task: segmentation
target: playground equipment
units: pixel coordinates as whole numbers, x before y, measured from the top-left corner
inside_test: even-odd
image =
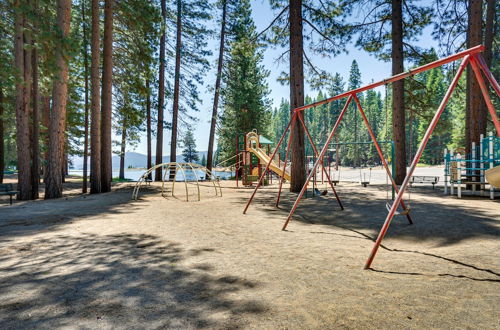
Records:
[[[201,201],[200,185],[199,183],[203,181],[208,181],[212,182],[215,190],[215,195],[218,197],[222,197],[222,191],[220,185],[219,179],[214,176],[207,168],[195,163],[184,163],[170,162],[156,165],[147,170],[138,180],[134,188],[132,195],[132,199],[137,200],[140,189],[143,184],[148,181],[149,175],[158,168],[161,168],[163,172],[161,192],[163,197],[172,197],[176,198],[175,193],[176,182],[180,181],[184,182],[186,197],[186,201],[189,201],[189,187],[188,183],[195,183],[197,188],[196,193],[197,197],[197,201]],[[171,182],[170,195],[166,187],[166,183],[168,183]]]
[[[472,141],[471,155],[463,155],[459,152],[444,150],[444,154],[445,172],[444,193],[454,195],[456,185],[457,197],[461,198],[463,189],[462,184],[465,188],[470,187],[470,195],[476,195],[478,191],[482,197],[488,186],[490,200],[495,198],[495,188],[499,188],[498,182],[500,178],[498,174],[498,168],[500,164],[500,137],[494,137],[491,132],[486,138],[481,134],[479,145]]]
[[[259,166],[262,164],[269,164],[269,169],[281,177],[283,177],[288,181],[290,181],[290,175],[286,170],[282,170],[276,162],[270,158],[264,149],[262,149],[261,137],[257,133],[255,130],[246,134],[245,145],[245,149],[250,153],[256,156],[260,161]],[[269,147],[270,143],[267,143],[268,148]]]
[[[289,181],[290,176],[286,169],[281,169],[280,166],[279,154],[277,162],[269,156],[273,142],[263,136],[258,134],[256,130],[243,134],[238,134],[236,142],[236,154],[229,158],[220,162],[217,167],[235,159],[235,163],[229,166],[235,170],[236,185],[239,186],[239,178],[244,186],[250,186],[259,179],[263,173],[267,176],[264,184],[272,183],[272,176],[270,172],[273,172],[277,175]],[[264,173],[262,168],[269,163],[269,167]]]
[[[339,116],[326,141],[325,145],[319,154],[313,170],[307,177],[306,181],[289,214],[282,229],[285,230],[306,190],[314,171],[325,154],[328,145],[334,136],[352,100],[354,100],[379,155],[397,195],[394,200],[365,265],[365,269],[370,268],[373,261],[393,218],[396,214],[399,206],[406,209],[403,199],[404,194],[410,182],[412,176],[432,133],[436,126],[465,68],[470,65],[474,75],[481,89],[483,97],[491,117],[498,136],[500,137],[500,123],[489,95],[487,86],[481,73],[486,77],[498,96],[500,96],[500,86],[493,76],[480,53],[485,50],[482,44],[450,56],[393,76],[375,83],[342,93],[336,96],[294,109],[292,116],[271,158],[273,158],[289,129],[300,123],[303,127],[310,142],[314,145],[303,119],[303,111],[312,108],[340,99],[348,98]],[[461,63],[435,114],[424,135],[403,182],[400,187],[395,184],[381,149],[368,121],[357,95],[362,92],[403,79],[437,67],[461,59]],[[262,174],[242,213],[246,213],[264,177]],[[292,136],[290,136],[287,147],[287,157],[289,152]],[[340,201],[332,184],[331,186],[340,205]],[[278,193],[278,201],[281,191],[281,184]],[[266,170],[270,167],[269,163]]]

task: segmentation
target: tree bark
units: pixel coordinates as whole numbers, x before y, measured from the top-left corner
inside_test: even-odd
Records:
[[[177,137],[178,133],[178,121],[179,105],[180,83],[181,50],[182,50],[182,0],[177,0],[177,20],[176,25],[177,33],[176,40],[176,56],[175,63],[174,86],[173,100],[172,123],[171,139],[170,152],[170,162],[176,162]],[[175,171],[175,170],[170,172],[171,177]]]
[[[44,151],[43,158],[44,160],[42,168],[43,168],[43,182],[46,183],[46,181],[48,170],[48,154],[49,136],[49,132],[48,128],[49,126],[50,116],[51,96],[43,96],[43,100],[42,102],[43,106],[42,115],[42,123],[44,128],[42,132],[42,138],[44,146]]]
[[[40,122],[39,99],[39,87],[38,80],[39,82],[38,65],[38,54],[34,37],[31,42],[32,48],[31,54],[32,68],[32,136],[31,140],[32,146],[32,167],[31,171],[32,185],[32,199],[39,199],[40,165],[40,147],[39,143],[40,133]],[[38,28],[37,19],[35,18],[33,26],[36,32]],[[37,1],[35,0],[34,5],[35,13],[39,7]]]
[[[18,176],[18,184],[17,188],[19,192],[17,198],[21,200],[27,200],[31,199],[32,192],[31,185],[30,149],[29,114],[29,110],[26,106],[25,97],[25,77],[24,72],[25,68],[24,59],[24,37],[23,33],[24,27],[24,17],[20,8],[21,4],[20,0],[14,1],[15,19],[15,28],[14,51],[15,67],[18,73],[16,81],[16,99],[15,103],[16,109],[16,120],[17,154],[18,166],[17,164]]]
[[[124,180],[125,178],[124,172],[125,168],[125,161],[126,141],[126,124],[127,126],[126,118],[124,118],[122,124],[121,144],[120,157],[119,179]]]
[[[491,66],[492,58],[492,51],[493,41],[495,33],[495,17],[496,15],[495,10],[496,4],[496,0],[487,0],[487,8],[486,17],[484,42],[485,50],[483,54],[485,61],[488,66]],[[487,113],[487,110],[485,106],[484,112]]]
[[[162,164],[163,160],[163,131],[164,111],[165,89],[165,53],[166,31],[166,0],[161,0],[161,8],[162,22],[161,26],[162,32],[160,39],[160,54],[159,77],[158,99],[157,130],[156,155],[156,165]],[[156,169],[155,174],[155,181],[162,181],[162,167]]]
[[[405,121],[404,83],[403,79],[393,83],[393,97],[392,101],[393,119],[393,138],[395,145],[396,170],[395,177],[396,184],[401,184],[406,176],[406,144]],[[402,0],[392,0],[392,12],[391,16],[392,26],[392,49],[391,53],[392,65],[392,75],[398,74],[404,71],[403,36]]]
[[[304,81],[303,58],[303,32],[302,9],[302,0],[289,0],[289,18],[290,48],[290,105],[291,117],[295,108],[304,105]],[[295,192],[300,192],[305,182],[306,171],[305,164],[305,155],[304,130],[297,119],[293,129],[293,139],[291,147],[292,151],[291,180],[290,191]],[[303,117],[302,111],[299,115]]]
[[[3,183],[5,166],[5,147],[4,140],[5,142],[4,129],[4,100],[3,87],[1,83],[0,84],[0,183]]]
[[[101,106],[101,192],[107,192],[111,191],[112,173],[112,142],[111,137],[112,97],[112,79],[113,61],[112,54],[113,50],[112,46],[113,40],[113,14],[114,0],[105,0],[104,19],[103,59],[103,64]]]
[[[472,152],[471,147],[471,143],[474,142],[478,145],[480,139],[480,135],[486,133],[486,117],[485,104],[481,92],[481,90],[472,70],[469,65],[468,69],[467,76],[469,98],[468,109],[469,114],[468,117],[469,124],[466,128],[469,130],[468,135],[469,136],[466,148],[466,153],[469,154]],[[467,32],[468,48],[482,44],[482,0],[469,0],[468,17],[468,30]]]
[[[88,167],[88,151],[89,129],[89,90],[88,55],[88,47],[87,30],[85,10],[85,1],[82,0],[81,5],[82,16],[83,48],[84,70],[84,139],[83,162],[83,174],[82,193],[87,193],[87,183],[88,175],[87,177]]]
[[[152,153],[151,142],[151,109],[150,88],[150,83],[149,76],[146,80],[146,91],[147,95],[146,104],[147,136],[147,169],[150,169],[152,166],[152,156],[151,151]],[[150,172],[148,175],[148,179],[150,180],[152,179],[152,175]]]
[[[219,100],[221,80],[222,76],[222,71],[224,55],[225,39],[226,14],[227,8],[227,1],[223,0],[222,5],[222,17],[220,37],[220,44],[218,62],[217,73],[215,87],[214,99],[209,140],[207,157],[206,164],[206,168],[211,171],[212,169],[214,146],[216,124]]]
[[[54,77],[53,86],[53,103],[49,127],[49,146],[47,182],[45,188],[45,199],[58,198],[62,196],[62,162],[64,155],[66,110],[68,74],[68,60],[62,44],[55,48],[55,60],[57,71]],[[68,37],[70,29],[71,11],[71,0],[57,0],[57,24],[61,35],[59,37],[61,41]]]
[[[90,194],[101,193],[101,147],[100,102],[100,74],[99,70],[100,64],[100,27],[99,0],[92,0],[92,5],[91,40],[91,125],[91,139],[90,143],[91,155],[90,173],[91,171],[90,186]]]

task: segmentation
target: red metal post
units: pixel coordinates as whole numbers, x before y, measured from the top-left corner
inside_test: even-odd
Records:
[[[265,172],[268,171],[271,163],[285,136],[291,125],[293,120],[294,120],[295,116],[292,116],[292,118],[289,122],[282,135],[271,157],[270,156],[270,160],[266,166]],[[243,214],[245,214],[255,195],[262,182],[264,177],[264,174],[260,176],[259,180],[253,192],[244,209]]]
[[[397,193],[399,190],[397,185],[394,180],[391,172],[378,142],[369,122],[358,98],[355,94],[354,96],[354,100],[364,122],[366,127],[378,153],[383,165],[386,172],[391,181],[392,185]],[[409,224],[413,224],[410,214],[406,214]],[[403,200],[401,200],[402,209],[407,210],[407,208]]]
[[[432,62],[410,70],[390,77],[381,81],[377,82],[355,89],[339,94],[333,97],[296,108],[294,111],[301,111],[340,99],[347,97],[353,94],[358,94],[367,90],[406,78],[413,75],[432,69],[457,60],[463,58],[468,55],[479,53],[483,51],[485,47],[483,45],[479,45],[463,51],[445,58]]]
[[[315,155],[318,157],[316,161],[317,162],[321,161],[323,155],[319,156],[318,151],[315,145],[308,129],[300,115],[298,117],[304,129],[313,149]],[[338,203],[342,210],[344,209],[344,208],[336,191],[332,182],[331,182],[329,174],[326,171],[322,164],[322,168],[323,172],[321,173],[325,173],[327,177],[327,179],[332,189]],[[313,178],[314,176],[314,181],[316,181],[316,171],[317,167],[315,166],[312,172],[314,171]],[[313,192],[313,197],[314,195],[314,190]]]
[[[470,55],[466,55],[463,59],[457,72],[433,118],[424,136],[417,152],[413,160],[408,173],[403,182],[383,225],[381,229],[368,259],[367,260],[364,268],[366,269],[370,268],[379,247],[387,231],[394,216],[398,206],[400,203],[415,169],[429,140],[432,133],[438,122],[440,117],[444,111],[450,97],[457,84],[460,77],[470,59]]]
[[[475,57],[473,55],[470,60],[470,63],[482,92],[485,102],[489,111],[498,136],[500,136],[500,123],[497,117],[496,112],[488,92],[488,89],[482,76],[479,67],[478,63]]]
[[[280,181],[278,193],[276,202],[275,206],[278,207],[280,199],[282,188],[283,183],[285,179],[284,176],[286,169],[289,153],[291,146],[291,142],[293,138],[293,127],[291,127],[290,132],[289,139],[287,144],[287,148],[284,161],[283,172],[282,170],[283,176],[280,177]],[[296,120],[296,115],[295,112],[292,116],[292,121],[293,119],[295,124]]]
[[[321,151],[320,155],[323,156],[327,149],[327,147],[334,135],[337,130],[344,115],[352,99],[352,95],[350,95],[347,100],[327,140]],[[285,230],[293,215],[300,201],[304,194],[311,179],[312,175],[312,170],[306,180],[306,181],[290,212],[287,219],[284,224],[282,230]],[[313,170],[315,171],[319,163],[319,160],[316,160],[315,165],[314,163]]]
[[[489,69],[484,59],[481,54],[477,54],[475,57],[479,62],[480,66],[483,71],[485,75],[496,92],[499,97],[500,95],[500,86]]]

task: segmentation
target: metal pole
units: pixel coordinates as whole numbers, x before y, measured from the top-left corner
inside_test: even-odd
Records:
[[[498,134],[500,137],[500,123],[497,117],[496,112],[489,95],[488,90],[480,71],[476,58],[472,55],[470,62],[472,68],[475,74],[477,80],[480,87],[486,104],[491,116],[493,123]]]
[[[313,149],[314,153],[315,156],[316,154],[317,160],[313,162],[316,163],[320,162],[324,153],[320,155],[319,156],[318,151],[313,141],[309,131],[305,123],[301,117],[302,116],[297,116],[299,119],[304,129]],[[332,189],[338,203],[342,211],[344,208],[336,191],[328,173],[326,173],[326,169],[322,166],[323,173],[325,173],[327,177],[327,179]],[[314,170],[313,191],[313,195],[314,197],[314,193],[316,173],[317,166],[315,166],[313,170]],[[325,149],[325,146],[322,148]],[[314,160],[314,155],[313,158]]]
[[[489,69],[482,55],[478,53],[476,57],[475,55],[475,59],[478,60],[480,67],[489,81],[493,88],[496,92],[499,97],[500,95],[500,86]]]
[[[355,89],[342,93],[333,97],[296,108],[294,111],[301,111],[340,99],[347,97],[353,94],[358,94],[367,90],[401,80],[410,76],[432,69],[465,57],[469,55],[483,52],[485,47],[483,45],[479,45],[463,51],[445,58],[441,59],[410,70],[390,77],[381,81],[377,82]],[[488,67],[484,64],[488,72],[490,77],[487,79],[495,81],[492,75],[487,68]],[[500,87],[497,82],[495,86],[492,82],[498,94],[500,92]]]
[[[292,116],[292,118],[289,122],[282,135],[278,143],[276,148],[273,153],[267,165],[266,164],[266,169],[265,171],[269,170],[270,165],[277,151],[283,140],[295,117],[296,116]],[[257,191],[260,186],[264,176],[262,175],[259,179],[259,180],[253,192],[244,209],[243,214],[245,214]]]
[[[291,148],[291,143],[293,136],[293,127],[290,131],[289,139],[287,144],[287,148],[285,156],[283,169],[282,174],[283,174],[280,178],[280,180],[279,189],[275,206],[278,207],[280,199],[282,188],[283,183],[285,179],[284,176],[286,169],[289,154],[290,146]],[[292,117],[292,121],[296,117],[295,112]]]
[[[392,172],[392,177],[394,181],[395,179],[396,168],[395,150],[395,146],[394,141],[391,141],[391,160],[392,160],[391,164]],[[396,199],[395,198],[395,190],[393,186],[392,188],[392,200]]]
[[[398,188],[392,176],[392,174],[386,161],[382,151],[379,145],[375,135],[362,108],[361,104],[357,96],[354,94],[354,100],[355,102],[367,129],[375,147],[385,169],[391,181],[393,189],[398,192]],[[407,210],[407,208],[403,200],[401,200],[402,209]],[[411,224],[413,223],[410,215],[406,214],[409,223]]]
[[[327,149],[330,142],[338,128],[343,117],[352,99],[352,95],[350,95],[347,100],[327,140],[321,151],[320,155],[324,155]],[[312,171],[308,176],[305,183],[300,192],[283,226],[282,230],[285,230],[293,215],[300,201],[304,194],[308,184],[312,176]],[[313,167],[316,169],[318,165],[318,162],[316,162]]]
[[[455,76],[446,93],[424,136],[417,152],[411,165],[408,173],[404,180],[388,214],[365,265],[365,269],[370,268],[380,245],[387,231],[394,216],[398,206],[409,183],[411,177],[420,159],[428,141],[433,131],[436,126],[441,115],[444,111],[450,97],[456,86],[461,75],[470,59],[470,55],[466,55],[462,61]]]

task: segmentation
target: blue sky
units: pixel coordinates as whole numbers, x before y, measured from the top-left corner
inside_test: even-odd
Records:
[[[312,62],[320,68],[332,73],[338,72],[347,81],[351,64],[353,60],[357,61],[361,72],[363,84],[367,84],[373,80],[378,81],[391,75],[391,67],[389,62],[382,62],[365,52],[354,47],[354,42],[347,46],[348,53],[329,58],[308,54]],[[194,134],[197,144],[197,150],[206,152],[208,145],[208,139],[213,96],[207,89],[215,84],[215,71],[217,62],[218,40],[208,42],[215,56],[211,59],[212,69],[205,80],[205,86],[201,87],[202,100],[201,111],[194,114],[200,120],[193,126]],[[288,63],[282,63],[278,65],[274,60],[284,51],[280,49],[273,49],[269,47],[265,50],[263,64],[271,73],[268,79],[269,88],[271,92],[269,96],[274,106],[278,105],[281,99],[289,97],[289,88],[280,84],[276,80],[281,71],[288,71]],[[262,30],[270,24],[276,14],[270,8],[267,0],[254,0],[252,4],[253,16],[258,31]],[[428,47],[437,43],[430,37],[430,28],[426,28],[417,44]],[[164,131],[163,155],[170,155],[170,131]],[[146,140],[145,135],[134,151],[146,154]],[[306,94],[316,95],[317,91],[312,93],[306,85]],[[155,137],[153,140],[152,150],[154,155],[156,148]],[[166,119],[170,120],[171,114],[167,112]],[[182,146],[178,147],[178,154],[181,154]],[[167,109],[171,108],[167,103]]]

